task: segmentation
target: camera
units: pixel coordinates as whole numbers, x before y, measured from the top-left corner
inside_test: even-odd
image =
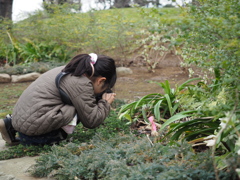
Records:
[[[101,98],[102,100],[102,95],[105,93],[112,93],[114,92],[110,89],[108,89],[106,90],[101,93],[97,95],[96,94],[96,99],[97,103]]]

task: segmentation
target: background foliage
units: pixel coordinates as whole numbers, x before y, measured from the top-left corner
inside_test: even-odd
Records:
[[[112,55],[116,59],[126,60],[136,47],[135,41],[143,36],[139,32],[139,31],[146,28],[146,23],[148,19],[141,18],[142,16],[137,8],[125,9],[113,9],[105,11],[91,11],[87,13],[76,14],[63,11],[62,7],[56,6],[54,7],[54,13],[49,13],[45,11],[39,12],[27,19],[17,23],[13,24],[11,30],[4,24],[2,24],[0,40],[0,58],[14,64],[19,63],[46,61],[56,60],[62,62],[68,61],[74,54],[84,52],[93,52]],[[175,16],[179,10],[176,9],[169,10],[163,8],[164,16]]]

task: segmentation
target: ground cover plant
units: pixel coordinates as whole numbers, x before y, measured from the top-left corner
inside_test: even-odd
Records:
[[[214,180],[215,176],[209,151],[207,152],[197,154],[193,152],[191,146],[185,142],[186,143],[177,143],[166,145],[159,143],[152,145],[147,137],[137,137],[130,134],[123,134],[107,139],[103,138],[100,136],[95,136],[90,142],[90,144],[68,144],[64,147],[54,146],[49,154],[43,155],[37,160],[37,164],[32,167],[29,171],[35,176],[40,177],[53,177],[57,179],[67,179],[71,180],[76,179],[161,179],[159,180],[171,179],[180,180],[185,179]],[[229,169],[229,172],[223,171],[218,172],[221,179],[236,179],[236,174],[233,169]]]

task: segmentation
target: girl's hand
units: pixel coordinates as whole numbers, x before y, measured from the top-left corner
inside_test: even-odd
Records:
[[[116,93],[105,93],[102,95],[102,99],[106,99],[104,100],[109,101],[107,102],[111,104],[114,100],[116,95]]]

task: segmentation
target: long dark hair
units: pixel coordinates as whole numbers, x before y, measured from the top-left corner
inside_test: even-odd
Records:
[[[112,58],[104,55],[98,55],[97,62],[93,65],[94,67],[94,73],[92,77],[94,78],[95,77],[101,76],[106,78],[105,85],[103,86],[108,86],[108,88],[112,88],[115,85],[117,77],[116,73],[116,69],[115,62]],[[93,68],[92,70],[91,61],[91,56],[87,54],[79,54],[72,58],[72,59],[65,67],[62,71],[65,72],[67,72],[74,76],[80,76],[84,74],[88,75],[90,77],[92,74]]]

